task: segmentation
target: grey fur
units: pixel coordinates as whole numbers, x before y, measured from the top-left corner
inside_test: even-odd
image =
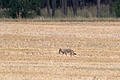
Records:
[[[59,52],[60,55],[61,53],[67,55],[68,53],[72,56],[73,55],[78,55],[71,49],[61,49],[60,47]]]

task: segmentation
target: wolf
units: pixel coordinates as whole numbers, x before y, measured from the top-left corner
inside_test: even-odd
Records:
[[[78,55],[71,49],[61,49],[60,47],[59,52],[60,55],[61,53],[66,55],[69,54],[72,56],[73,54],[73,56],[76,55]]]

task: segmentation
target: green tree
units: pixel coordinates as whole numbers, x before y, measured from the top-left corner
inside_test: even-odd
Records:
[[[114,3],[113,7],[116,15],[116,17],[120,17],[120,0],[118,0]]]
[[[10,0],[0,0],[0,8],[8,8],[9,7],[8,2],[9,4]]]
[[[19,14],[21,7],[22,7],[20,1],[22,0],[10,0],[9,5],[10,11],[9,9],[10,13],[10,16],[13,18],[17,18]]]
[[[10,15],[12,18],[16,18],[20,17],[24,18],[28,17],[29,13],[31,9],[30,4],[30,0],[10,0],[9,5],[10,10],[9,8]]]

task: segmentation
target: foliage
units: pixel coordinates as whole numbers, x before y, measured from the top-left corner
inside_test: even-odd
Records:
[[[10,0],[9,4],[10,14],[13,18],[16,18],[21,16],[22,17],[27,17],[31,8],[30,9],[30,4],[29,0]]]
[[[79,13],[80,9],[83,10],[87,7],[97,6],[95,5],[97,5],[96,1],[98,0],[0,0],[0,13],[8,12],[6,13],[12,17],[12,18],[16,18],[20,17],[25,18],[33,16],[33,15],[38,16],[47,16],[48,13],[48,16],[55,16],[59,14],[64,17],[69,16],[69,14],[72,14],[72,17],[74,13],[74,16],[78,16],[78,11]],[[120,7],[119,9],[120,5],[119,5],[120,0],[119,0],[115,3],[115,7],[114,5],[116,16],[119,17],[120,15],[120,11],[119,13]],[[109,4],[109,0],[101,0],[102,5],[103,3],[106,4],[104,5]],[[94,15],[96,12],[97,11],[94,11]],[[110,0],[113,1],[117,1],[115,0]],[[87,12],[91,12],[92,11],[87,11]],[[3,11],[5,12],[1,12],[1,10]],[[59,11],[57,14],[58,9]],[[88,8],[86,9],[88,10]],[[79,8],[79,12],[78,10]],[[101,10],[100,12],[102,12]],[[69,11],[70,10],[72,11]]]
[[[117,0],[114,4],[114,6],[113,6],[116,16],[116,17],[120,17],[120,0]]]

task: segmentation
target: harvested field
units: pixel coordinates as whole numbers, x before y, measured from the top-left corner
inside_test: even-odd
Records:
[[[118,22],[0,22],[0,80],[120,80],[120,23]],[[70,48],[74,50],[77,54],[77,56],[64,55],[58,54],[59,47],[60,48]]]

